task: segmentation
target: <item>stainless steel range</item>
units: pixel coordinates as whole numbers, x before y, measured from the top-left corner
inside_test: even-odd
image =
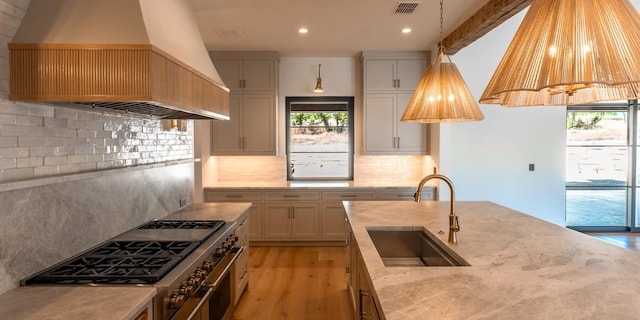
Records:
[[[234,287],[232,283],[231,268],[235,260],[244,248],[235,246],[237,239],[235,232],[236,223],[219,220],[153,220],[107,241],[74,257],[57,264],[22,281],[20,285],[87,285],[91,286],[106,285],[118,286],[122,285],[155,286],[158,292],[154,302],[154,319],[165,320],[194,319],[230,319],[233,312],[232,300]]]

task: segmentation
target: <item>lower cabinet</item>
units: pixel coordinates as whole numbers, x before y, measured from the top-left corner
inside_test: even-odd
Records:
[[[264,211],[263,217],[264,231],[264,239],[268,240],[279,239],[316,239],[320,237],[319,218],[319,205],[316,203],[294,202],[275,202],[273,203],[264,203],[263,207]]]
[[[248,270],[248,259],[249,255],[248,236],[248,232],[250,229],[250,218],[246,213],[238,218],[235,233],[238,238],[237,243],[238,246],[244,246],[244,251],[239,255],[234,264],[232,272],[235,296],[233,301],[236,306],[248,284],[249,277]]]
[[[378,320],[383,318],[380,315],[372,285],[361,255],[353,235],[349,231],[348,252],[348,263],[347,270],[348,274],[347,283],[348,292],[352,303],[354,314],[354,319],[363,320]]]
[[[341,202],[332,202],[330,203],[324,203],[321,205],[322,219],[321,238],[327,240],[339,240],[344,241],[347,239],[346,222],[346,215],[345,210]]]
[[[347,286],[348,292],[353,308],[353,319],[359,319],[360,301],[358,285],[358,263],[358,249],[353,235],[348,224],[347,225],[348,238],[347,245],[347,269],[346,269],[348,278],[347,279]]]
[[[261,240],[263,237],[262,227],[263,223],[262,214],[262,208],[261,203],[253,203],[249,210],[249,219],[251,222],[248,227],[247,234],[249,240]]]
[[[343,245],[347,239],[346,224],[345,220],[346,214],[341,201],[413,201],[414,187],[359,187],[355,188],[306,188],[302,189],[286,188],[205,188],[204,193],[205,202],[238,202],[251,203],[247,233],[248,240],[255,244],[264,243],[296,241],[312,241],[332,245]],[[435,188],[424,187],[421,200],[434,200]]]

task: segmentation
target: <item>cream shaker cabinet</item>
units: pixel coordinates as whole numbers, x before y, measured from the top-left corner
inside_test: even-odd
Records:
[[[348,238],[346,222],[346,215],[342,201],[412,201],[415,187],[387,187],[379,188],[373,187],[301,189],[289,188],[205,188],[204,193],[205,202],[252,202],[249,212],[249,222],[247,230],[248,239],[252,245],[295,242],[307,242],[325,243],[333,245],[343,245]],[[426,186],[423,190],[422,201],[434,200],[435,188]]]
[[[218,59],[214,58],[215,66],[219,74],[231,92],[271,92],[276,90],[276,64],[273,59],[257,60],[234,60]]]
[[[247,231],[246,229],[248,240],[260,241],[263,237],[262,228],[263,223],[262,212],[262,191],[257,191],[242,189],[206,189],[204,193],[204,198],[206,202],[245,202],[253,203],[249,210],[249,220]]]
[[[299,239],[314,240],[318,239],[320,235],[319,220],[319,207],[317,203],[307,202],[275,202],[273,203],[264,203],[264,240],[291,239]]]
[[[240,94],[230,93],[230,120],[226,121],[214,121],[212,127],[212,154],[217,155],[276,155],[275,114],[275,97],[271,94],[249,93]]]
[[[212,121],[212,127],[211,151],[213,155],[276,155],[276,110],[278,90],[278,68],[279,54],[272,52],[213,51],[210,55],[220,76],[230,90],[230,121]]]
[[[406,107],[426,68],[427,60],[424,52],[363,52],[364,94],[363,153],[377,155],[428,154],[427,124],[411,123],[405,123],[400,121]]]
[[[400,121],[405,108],[409,101],[412,94],[408,93],[369,93],[365,95],[366,113],[366,120],[364,123],[365,137],[364,142],[364,153],[371,154],[423,154],[427,153],[427,142],[426,125],[417,123],[406,123]]]
[[[250,218],[245,213],[236,220],[237,224],[235,233],[238,238],[237,245],[244,246],[244,250],[238,257],[234,265],[232,273],[235,289],[234,305],[237,305],[239,300],[247,286],[249,278],[248,269],[248,264],[249,248],[247,236]]]
[[[364,67],[365,73],[365,90],[370,91],[414,91],[420,81],[423,74],[426,69],[426,60],[424,57],[411,59],[397,59],[389,58],[379,59],[375,58],[367,59],[365,54],[365,63]]]

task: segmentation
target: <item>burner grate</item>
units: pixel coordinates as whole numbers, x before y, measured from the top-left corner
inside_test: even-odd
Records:
[[[152,284],[158,281],[198,246],[199,242],[187,241],[112,241],[76,258],[52,268],[30,279],[26,280],[26,284],[46,283],[51,284]]]
[[[198,242],[186,241],[111,241],[98,248],[86,253],[89,255],[131,255],[154,256],[179,256],[184,257],[193,251],[198,246]]]
[[[225,223],[224,221],[220,220],[154,220],[145,224],[137,229],[213,229],[214,232],[221,228]]]

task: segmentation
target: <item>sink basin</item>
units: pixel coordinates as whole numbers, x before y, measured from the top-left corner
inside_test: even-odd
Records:
[[[390,267],[425,267],[448,266],[469,266],[470,264],[448,248],[438,239],[431,234],[422,227],[368,227],[367,230],[385,266]]]

